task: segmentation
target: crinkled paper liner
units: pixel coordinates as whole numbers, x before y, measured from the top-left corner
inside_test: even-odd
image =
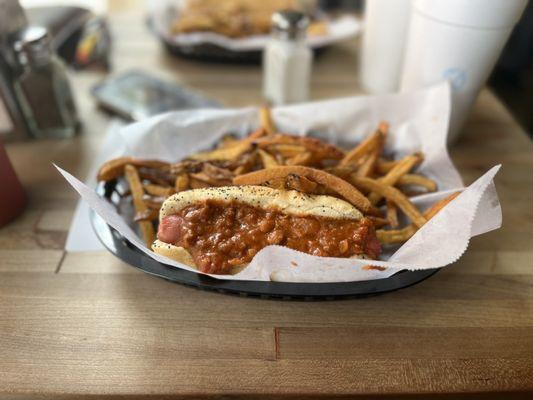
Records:
[[[412,151],[423,150],[426,159],[420,168],[423,173],[437,180],[441,191],[415,197],[412,201],[422,210],[435,202],[457,191],[463,192],[445,207],[402,246],[384,253],[386,261],[370,261],[371,265],[385,267],[383,271],[376,269],[365,269],[369,260],[317,257],[280,246],[268,246],[257,253],[247,268],[235,275],[209,275],[221,279],[299,282],[345,282],[386,278],[401,270],[413,270],[439,268],[455,262],[466,251],[471,237],[499,228],[502,222],[501,211],[493,179],[501,166],[495,166],[465,189],[457,172],[449,158],[445,146],[449,112],[449,88],[447,84],[441,84],[418,92],[378,96],[358,97],[276,108],[272,111],[275,122],[282,131],[320,136],[336,143],[359,141],[376,127],[379,120],[388,120],[391,126],[387,149],[399,157]],[[227,132],[235,132],[242,135],[257,127],[257,110],[252,108],[236,110],[198,110],[165,114],[124,128],[122,132],[124,147],[120,152],[139,157],[157,158],[175,161],[192,152],[207,148]],[[58,167],[65,178],[96,213],[134,245],[153,259],[166,264],[192,271],[196,270],[149,251],[124,218],[118,214],[112,205],[70,174]]]

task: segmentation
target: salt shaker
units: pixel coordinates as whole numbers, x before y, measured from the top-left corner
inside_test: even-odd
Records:
[[[306,30],[309,24],[309,20],[303,13],[292,10],[284,10],[272,14],[272,35],[263,53],[263,93],[268,102],[274,105],[279,105],[306,101],[309,97],[310,78],[313,55],[306,42]]]
[[[77,131],[79,123],[75,106],[65,67],[61,60],[55,55],[50,45],[50,36],[45,28],[36,26],[30,26],[21,33],[19,39],[15,44],[15,49],[24,70],[15,83],[15,91],[32,136],[39,138],[51,137],[56,138],[72,137]]]

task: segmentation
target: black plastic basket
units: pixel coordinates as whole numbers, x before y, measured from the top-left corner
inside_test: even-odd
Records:
[[[94,230],[99,239],[108,250],[123,261],[147,273],[158,276],[167,280],[202,289],[244,296],[251,296],[269,299],[304,300],[331,300],[335,299],[363,297],[380,294],[404,288],[419,283],[436,273],[438,269],[399,272],[389,278],[365,281],[330,283],[294,283],[259,281],[228,280],[212,278],[208,276],[161,263],[149,257],[134,246],[115,230],[108,225],[95,212],[91,211],[91,221]],[[111,201],[117,182],[112,181],[102,184],[98,188],[99,194]]]

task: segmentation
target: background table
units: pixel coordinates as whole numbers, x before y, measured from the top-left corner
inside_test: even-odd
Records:
[[[31,198],[26,214],[0,230],[0,398],[37,398],[79,395],[123,395],[185,397],[251,396],[268,398],[385,394],[486,394],[525,397],[533,392],[533,145],[499,101],[488,91],[482,92],[460,142],[450,151],[467,184],[497,163],[505,165],[496,180],[504,212],[504,227],[498,231],[472,239],[469,251],[460,261],[415,287],[373,298],[328,302],[289,302],[242,298],[201,291],[167,282],[136,271],[106,252],[66,253],[62,249],[78,197],[51,166],[52,160],[81,178],[85,176],[102,139],[109,118],[96,109],[87,89],[104,75],[84,71],[73,78],[86,131],[73,140],[10,144],[7,150]],[[261,72],[258,66],[209,65],[169,57],[145,29],[140,11],[129,2],[111,4],[111,25],[115,38],[114,60],[116,71],[137,67],[201,90],[231,107],[260,103]],[[356,43],[346,43],[327,52],[315,62],[312,91],[313,99],[352,95],[357,92]]]

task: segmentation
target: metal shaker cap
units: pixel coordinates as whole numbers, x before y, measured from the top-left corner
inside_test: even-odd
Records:
[[[301,12],[294,10],[282,10],[274,13],[272,16],[272,30],[275,35],[280,38],[293,40],[305,37],[306,31],[309,25],[309,18]]]
[[[30,63],[38,63],[47,61],[52,56],[51,38],[48,32],[44,27],[38,26],[30,26],[26,28],[19,34],[18,39],[15,43],[15,50],[18,54],[23,64]]]

